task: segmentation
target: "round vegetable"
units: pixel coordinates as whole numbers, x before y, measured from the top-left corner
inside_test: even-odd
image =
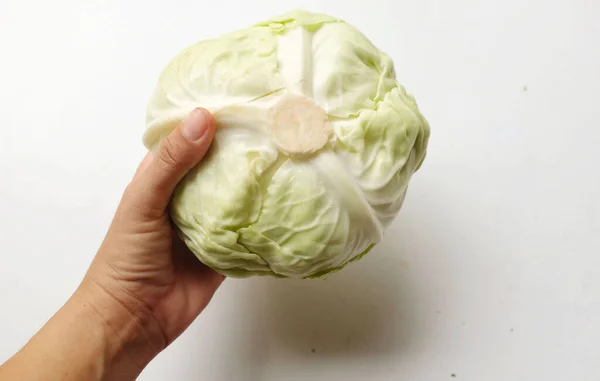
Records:
[[[199,260],[223,274],[232,277],[267,275],[282,277],[321,277],[359,258],[382,239],[383,233],[399,212],[411,177],[424,160],[429,136],[429,126],[413,99],[397,81],[392,60],[351,25],[333,17],[301,11],[295,11],[248,28],[195,44],[178,54],[164,71],[148,106],[144,144],[153,151],[160,143],[193,108],[200,106],[212,111],[217,123],[215,140],[206,158],[181,181],[172,200],[171,216],[183,240]]]

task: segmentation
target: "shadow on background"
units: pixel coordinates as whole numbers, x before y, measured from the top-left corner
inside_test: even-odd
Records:
[[[243,379],[249,381],[281,378],[290,374],[301,374],[305,377],[323,377],[323,372],[334,371],[350,361],[357,361],[366,366],[375,366],[390,361],[396,362],[412,358],[419,340],[418,334],[426,328],[419,319],[419,308],[415,308],[422,295],[422,281],[417,283],[406,254],[412,245],[397,241],[390,230],[390,236],[381,243],[362,259],[324,280],[292,280],[261,278],[228,281],[228,291],[236,299],[236,304],[227,304],[219,314],[224,318],[227,334],[221,335],[210,365],[202,370],[203,374],[216,375],[233,380]],[[230,360],[235,359],[236,366],[231,366]],[[419,240],[414,235],[410,241]]]
[[[402,258],[399,248],[390,246],[392,238],[384,241],[363,259],[324,280],[264,280],[260,286],[266,302],[260,319],[271,336],[272,345],[280,350],[302,354],[324,356],[339,356],[396,354],[411,341],[415,319],[411,295],[415,295],[409,274],[409,266]]]

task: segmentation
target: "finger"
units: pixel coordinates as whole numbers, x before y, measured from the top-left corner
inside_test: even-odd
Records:
[[[195,306],[193,314],[197,316],[209,303],[214,295],[226,278],[212,269],[204,265],[202,265],[193,269],[193,271],[184,271],[179,275],[183,281],[187,281],[190,286],[190,299],[194,301]]]
[[[183,241],[176,235],[173,238],[173,262],[176,272],[182,277],[190,277],[189,281],[194,283],[199,293],[205,294],[208,298],[204,298],[209,300],[210,295],[212,295],[224,280],[225,276],[215,271],[204,264],[191,252]]]
[[[212,299],[214,295],[226,278],[198,262],[198,266],[191,268],[187,268],[183,271],[179,271],[177,275],[178,282],[185,285],[185,309],[180,312],[184,315],[174,315],[179,316],[179,320],[183,320],[191,323],[205,309]],[[167,330],[172,327],[172,331],[165,332],[167,336],[175,338],[179,336],[185,328],[178,324],[167,324]],[[167,320],[172,319],[173,313],[163,319]]]
[[[148,167],[151,162],[153,158],[152,153],[148,152],[138,166],[134,175],[133,179],[135,179]]]
[[[164,139],[158,151],[145,169],[141,172],[136,180],[135,188],[139,191],[139,195],[145,206],[154,210],[164,210],[169,203],[176,186],[189,170],[193,168],[204,156],[209,148],[215,133],[215,122],[211,114],[205,109],[197,108],[191,112],[187,118],[169,135]]]

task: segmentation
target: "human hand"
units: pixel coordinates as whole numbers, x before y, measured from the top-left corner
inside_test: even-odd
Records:
[[[173,230],[167,210],[173,192],[177,184],[205,155],[214,137],[215,123],[209,112],[202,109],[195,109],[164,141],[155,157],[149,153],[140,165],[137,172],[125,192],[106,236],[79,290],[80,294],[93,305],[99,293],[115,301],[131,313],[140,324],[155,351],[160,351],[178,337],[193,321],[208,303],[224,277],[205,266],[189,251]],[[110,303],[109,299],[101,304]]]
[[[174,233],[167,211],[173,191],[178,183],[203,157],[211,144],[215,131],[215,121],[206,110],[196,109],[165,139],[156,156],[148,155],[141,163],[136,174],[126,190],[105,238],[80,286],[69,300],[21,350],[0,367],[0,381],[17,380],[51,380],[72,381],[91,380],[118,381],[134,380],[152,359],[183,332],[206,306],[224,278],[200,263]]]

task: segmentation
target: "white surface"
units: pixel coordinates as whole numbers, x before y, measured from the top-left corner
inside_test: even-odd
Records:
[[[417,98],[433,129],[429,156],[412,184],[404,209],[382,244],[362,261],[326,281],[293,282],[259,279],[226,282],[209,308],[177,342],[155,360],[143,374],[141,380],[411,380],[422,381],[452,379],[480,381],[531,380],[600,380],[598,345],[600,338],[600,137],[598,97],[600,93],[600,26],[596,23],[600,4],[593,0],[400,1],[198,1],[43,1],[1,0],[0,13],[0,362],[8,358],[51,316],[78,283],[101,240],[122,190],[144,152],[141,142],[145,104],[161,69],[175,53],[189,44],[298,7],[339,15],[354,24],[394,58],[400,79]]]

